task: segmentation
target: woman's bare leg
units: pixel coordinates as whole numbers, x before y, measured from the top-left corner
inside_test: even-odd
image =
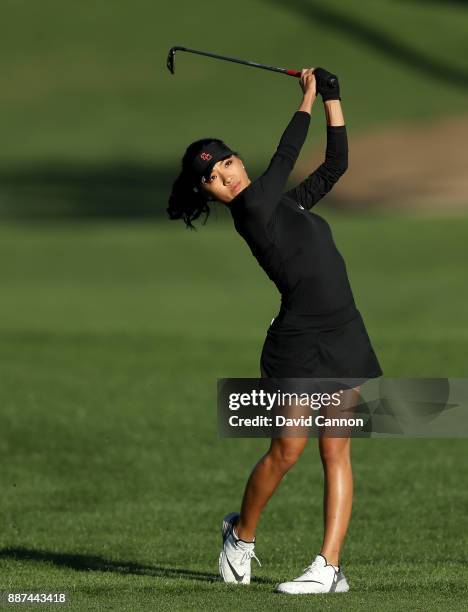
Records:
[[[321,553],[331,565],[339,565],[339,555],[348,527],[351,515],[353,495],[353,481],[350,454],[350,438],[327,438],[323,437],[319,441],[320,452],[324,470],[324,538]]]
[[[257,524],[262,511],[287,471],[294,465],[307,444],[308,437],[273,438],[268,451],[259,461],[254,468],[247,483],[242,502],[240,518],[235,528],[237,534],[242,540],[250,541],[254,539]]]
[[[343,542],[347,532],[351,515],[353,498],[353,479],[351,461],[351,438],[347,437],[335,438],[323,436],[319,440],[319,448],[324,471],[324,536],[321,554],[333,565],[339,565],[339,557]],[[360,388],[346,390],[340,409],[342,415],[351,417],[358,403]],[[346,429],[341,434],[347,434]]]

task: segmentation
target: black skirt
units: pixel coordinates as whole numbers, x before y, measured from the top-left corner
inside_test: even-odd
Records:
[[[282,308],[268,330],[261,357],[261,377],[266,378],[376,378],[382,375],[382,371],[366,330],[361,314],[354,305],[326,316],[304,315]]]

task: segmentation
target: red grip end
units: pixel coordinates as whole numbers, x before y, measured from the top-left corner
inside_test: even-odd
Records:
[[[301,73],[299,70],[299,72],[295,70],[287,70],[286,73],[291,76],[298,77],[298,79],[301,75]]]

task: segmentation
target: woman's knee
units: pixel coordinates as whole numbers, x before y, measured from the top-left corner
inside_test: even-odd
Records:
[[[329,466],[336,464],[340,464],[344,462],[348,462],[350,459],[350,438],[321,438],[319,442],[320,455],[323,464]]]
[[[286,471],[292,467],[296,463],[303,451],[307,443],[307,439],[297,438],[281,438],[272,441],[268,454],[269,458],[274,463],[276,467],[282,471]]]

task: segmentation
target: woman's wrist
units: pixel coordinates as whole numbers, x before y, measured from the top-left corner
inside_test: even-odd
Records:
[[[327,125],[336,127],[345,125],[345,123],[340,100],[329,100],[324,102],[324,106],[326,117]]]
[[[302,102],[298,110],[303,112],[307,112],[310,114],[314,102],[315,102],[316,98],[316,94],[313,92],[306,92],[303,97],[303,98]]]

